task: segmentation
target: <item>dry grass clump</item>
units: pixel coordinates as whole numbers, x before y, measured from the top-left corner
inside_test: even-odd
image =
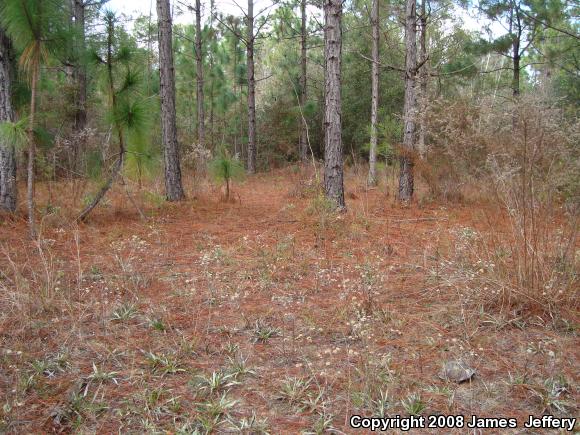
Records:
[[[579,298],[577,289],[578,283],[579,262],[577,238],[578,209],[578,177],[580,161],[577,146],[580,140],[580,126],[577,120],[568,121],[558,109],[546,106],[539,100],[529,99],[518,105],[495,109],[481,110],[466,122],[467,134],[454,133],[464,151],[468,136],[473,144],[474,156],[454,155],[457,144],[446,151],[452,162],[457,162],[457,172],[470,169],[478,159],[486,159],[473,174],[489,191],[491,196],[505,214],[507,225],[500,225],[500,216],[487,214],[480,231],[464,228],[456,231],[456,261],[460,256],[465,278],[474,291],[472,297],[484,306],[504,312],[547,315],[553,317],[578,308]],[[479,123],[485,124],[486,136],[477,132]]]

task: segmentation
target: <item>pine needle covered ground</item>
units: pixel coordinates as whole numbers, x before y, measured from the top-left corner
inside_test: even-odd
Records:
[[[0,229],[0,286],[0,432],[17,433],[67,432],[98,433],[266,433],[321,433],[334,430],[353,433],[347,422],[351,415],[453,414],[516,417],[522,426],[530,414],[577,415],[579,351],[577,295],[545,312],[533,305],[493,297],[506,288],[492,283],[496,264],[470,254],[479,239],[489,233],[508,234],[508,222],[502,211],[485,204],[428,203],[401,208],[381,189],[365,190],[365,174],[347,176],[347,214],[331,214],[298,172],[285,170],[246,179],[233,187],[234,202],[218,201],[219,195],[202,187],[188,191],[189,200],[182,204],[161,204],[152,193],[137,199],[149,220],[141,221],[120,187],[86,224],[71,227],[54,213],[44,218],[39,244],[29,241],[25,221],[4,221]],[[471,382],[458,384],[439,378],[444,363],[460,358],[477,371]],[[67,185],[52,185],[53,196],[66,198]],[[577,273],[578,260],[567,266]]]

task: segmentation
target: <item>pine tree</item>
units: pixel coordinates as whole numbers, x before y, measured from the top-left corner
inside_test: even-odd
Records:
[[[20,50],[19,66],[29,80],[30,92],[30,102],[28,124],[27,200],[29,229],[31,237],[36,238],[37,234],[35,218],[35,165],[36,143],[35,132],[36,124],[38,88],[42,66],[48,62],[50,56],[58,51],[67,39],[65,35],[65,18],[60,2],[53,0],[4,0],[0,13],[2,23],[11,39]]]
[[[371,86],[372,90],[371,101],[371,128],[370,141],[369,164],[368,185],[373,186],[377,184],[376,164],[377,162],[377,143],[378,139],[377,128],[378,108],[379,86],[379,0],[372,0],[371,20],[372,34],[372,69]]]
[[[300,74],[300,97],[299,99],[301,111],[299,149],[299,156],[301,161],[304,162],[308,159],[308,129],[307,120],[304,114],[304,110],[307,100],[307,27],[306,4],[306,0],[300,0],[301,21],[300,36],[300,63],[301,67]]]
[[[419,22],[420,26],[419,45],[419,58],[421,65],[419,71],[418,107],[419,113],[419,130],[417,147],[420,158],[424,158],[426,153],[427,117],[428,93],[428,73],[427,34],[427,29],[428,19],[426,7],[426,0],[421,0]]]
[[[16,210],[17,200],[16,169],[15,146],[5,135],[0,135],[0,210],[8,211],[12,213]],[[0,124],[5,123],[10,123],[14,121],[14,116],[11,99],[12,98],[11,91],[12,85],[11,69],[10,41],[1,27],[0,30]]]
[[[416,116],[417,112],[416,99],[417,53],[416,28],[416,0],[406,0],[405,29],[405,46],[406,50],[405,73],[405,96],[403,113],[404,123],[403,148],[400,158],[399,197],[400,201],[411,201],[414,191],[414,176],[413,172],[416,135]]]
[[[325,42],[325,116],[324,125],[325,129],[324,170],[324,183],[326,196],[340,211],[345,209],[343,174],[342,123],[341,84],[342,38],[342,0],[325,0],[324,5],[325,22],[324,26]]]
[[[161,121],[165,162],[165,180],[166,198],[170,201],[179,201],[185,197],[182,185],[179,151],[177,140],[175,100],[175,79],[173,59],[172,36],[172,24],[169,0],[157,0],[157,11],[159,23],[159,58],[161,113]]]
[[[480,45],[487,51],[493,50],[509,58],[511,62],[512,76],[511,80],[512,96],[517,99],[521,92],[521,71],[528,65],[523,65],[522,61],[527,51],[536,46],[536,41],[540,38],[542,28],[551,28],[551,23],[565,17],[566,3],[560,0],[553,0],[549,2],[530,0],[481,0],[478,5],[479,9],[484,13],[487,18],[500,23],[507,30],[506,34],[495,38],[490,42],[480,40]]]
[[[253,0],[248,0],[248,8],[246,16],[247,34],[246,40],[247,58],[248,103],[248,146],[247,151],[248,155],[247,162],[247,169],[250,174],[256,173],[256,155],[257,151],[256,136],[256,118],[255,95],[255,79],[254,48],[255,39],[254,30],[254,23]]]
[[[205,121],[204,98],[204,82],[202,40],[201,17],[201,4],[200,0],[196,0],[195,13],[195,48],[196,70],[196,84],[197,120],[198,141],[200,146],[205,147]]]
[[[106,41],[103,55],[98,51],[93,52],[93,58],[96,64],[104,70],[108,110],[108,117],[114,133],[117,139],[119,148],[116,161],[107,179],[78,216],[77,220],[85,220],[110,189],[117,178],[121,176],[127,149],[126,136],[128,132],[144,129],[149,123],[148,109],[141,95],[140,82],[140,76],[136,70],[136,64],[131,62],[135,56],[134,51],[128,46],[123,44],[116,35],[116,28],[117,18],[114,13],[109,11],[105,15]]]

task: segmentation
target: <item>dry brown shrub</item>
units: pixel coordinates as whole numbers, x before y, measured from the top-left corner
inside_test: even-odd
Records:
[[[454,168],[449,160],[439,155],[428,160],[418,159],[415,160],[415,170],[417,174],[424,182],[428,188],[430,198],[454,202],[461,202],[464,198],[462,187],[464,184],[459,173]]]
[[[452,169],[447,177],[458,177],[471,183],[476,182],[486,187],[507,217],[508,227],[502,230],[497,216],[488,216],[487,231],[470,241],[463,255],[472,270],[465,275],[473,282],[478,281],[476,299],[488,307],[513,312],[530,312],[554,316],[561,311],[576,310],[580,299],[577,291],[579,266],[577,235],[580,161],[578,146],[580,142],[580,124],[577,119],[566,119],[561,110],[546,104],[537,97],[526,97],[516,105],[506,104],[500,108],[476,107],[450,108],[448,112],[459,116],[454,122],[452,115],[440,126],[438,150],[449,157]]]
[[[293,167],[293,173],[287,175],[294,180],[291,188],[286,195],[290,198],[299,198],[303,199],[308,198],[313,198],[319,195],[321,191],[321,180],[323,168],[319,162],[310,163],[302,164]]]
[[[471,100],[459,98],[453,101],[441,100],[434,101],[428,115],[428,129],[430,136],[430,146],[425,160],[418,165],[418,174],[429,187],[431,194],[434,198],[453,201],[465,199],[462,191],[464,187],[478,182],[484,170],[486,158],[490,148],[489,143],[492,138],[493,132],[481,125],[485,117],[482,112],[482,106],[475,105]]]

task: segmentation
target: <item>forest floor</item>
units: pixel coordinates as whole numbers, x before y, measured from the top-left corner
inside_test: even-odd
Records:
[[[40,244],[29,241],[24,220],[5,220],[0,227],[0,433],[80,432],[85,433],[353,433],[348,420],[353,413],[369,416],[423,414],[517,417],[519,433],[530,414],[577,415],[579,362],[578,311],[563,309],[558,319],[497,312],[479,303],[473,292],[478,290],[460,277],[482,273],[494,265],[463,262],[461,248],[480,232],[502,230],[506,218],[493,205],[429,203],[402,208],[382,188],[366,190],[362,175],[347,177],[347,214],[331,214],[309,184],[300,182],[299,172],[287,169],[252,177],[234,187],[236,202],[219,201],[209,189],[200,189],[184,204],[144,204],[145,222],[119,191],[84,224],[73,227],[57,216],[46,217]],[[439,377],[443,364],[459,358],[477,371],[471,380],[460,384]],[[425,433],[467,433],[466,429],[425,429]]]

